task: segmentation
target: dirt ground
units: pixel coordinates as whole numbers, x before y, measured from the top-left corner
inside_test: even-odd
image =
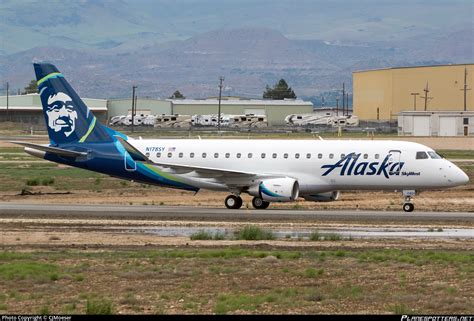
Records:
[[[160,226],[189,227],[211,226],[237,229],[245,227],[246,222],[194,221],[165,221],[157,219],[92,219],[70,218],[66,213],[61,217],[0,217],[0,312],[11,314],[89,314],[102,313],[125,314],[458,314],[474,314],[474,285],[471,281],[474,276],[474,239],[446,238],[389,238],[316,240],[288,238],[253,241],[228,239],[220,240],[193,240],[189,237],[159,236],[146,230]],[[265,229],[318,229],[363,226],[360,222],[345,223],[329,222],[324,224],[312,222],[288,222],[251,223]],[[403,224],[383,223],[382,228],[403,227]],[[418,225],[424,229],[437,225],[436,221]],[[463,223],[455,222],[452,227],[462,227]]]
[[[48,186],[31,187],[32,192],[42,194],[32,195],[20,195],[20,191],[6,191],[0,193],[0,202],[50,203],[81,204],[113,204],[136,205],[177,205],[211,207],[224,207],[223,201],[228,194],[224,192],[201,191],[197,194],[189,192],[157,187],[148,187],[126,188],[118,190],[103,189],[98,192],[89,190],[73,190],[68,194]],[[311,209],[321,210],[346,209],[391,210],[401,210],[403,199],[401,193],[374,191],[343,191],[339,200],[334,202],[308,202],[303,200],[293,203],[272,203],[270,208]],[[424,211],[474,211],[474,185],[458,187],[441,191],[426,191],[415,196],[414,201],[417,210]],[[242,195],[244,202],[243,209],[252,208],[250,195]]]

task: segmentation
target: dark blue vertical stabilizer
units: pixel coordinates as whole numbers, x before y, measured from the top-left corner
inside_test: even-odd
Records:
[[[42,64],[34,64],[39,93],[41,98],[46,124],[50,140],[52,145],[70,143],[101,142],[112,141],[112,137],[108,132],[106,127],[99,123],[97,119],[54,65],[40,63]]]

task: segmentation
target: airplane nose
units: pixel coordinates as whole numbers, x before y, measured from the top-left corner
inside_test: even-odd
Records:
[[[468,183],[469,182],[469,178],[467,174],[459,168],[457,167],[455,167],[455,169],[454,182],[459,185],[463,185]]]
[[[461,174],[460,181],[461,184],[467,184],[469,182],[469,178],[467,174],[464,171],[460,170]]]

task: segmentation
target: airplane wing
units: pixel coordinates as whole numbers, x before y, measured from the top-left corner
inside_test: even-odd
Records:
[[[225,184],[229,186],[248,186],[252,179],[264,178],[286,177],[283,175],[279,175],[259,173],[208,167],[187,165],[162,162],[156,162],[151,160],[145,155],[127,141],[117,135],[116,137],[135,161],[145,162],[161,168],[172,174],[188,174],[192,175],[191,177],[204,179],[207,180],[212,180],[213,182]]]
[[[11,143],[38,150],[50,153],[56,154],[60,156],[71,157],[76,158],[74,157],[86,156],[87,154],[88,153],[68,150],[60,148],[37,144],[33,143],[17,141],[10,141],[10,143]]]

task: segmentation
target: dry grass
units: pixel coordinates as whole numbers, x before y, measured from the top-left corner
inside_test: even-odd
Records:
[[[410,312],[433,314],[459,313],[470,314],[474,312],[472,302],[474,298],[471,280],[474,275],[474,256],[472,252],[374,250],[344,250],[344,256],[337,251],[316,251],[308,249],[298,251],[298,256],[294,251],[245,249],[232,247],[220,249],[195,249],[177,248],[165,250],[129,250],[117,248],[113,251],[101,250],[46,252],[34,251],[26,256],[14,252],[2,253],[0,259],[2,265],[6,259],[18,266],[32,264],[38,260],[58,268],[59,279],[43,277],[49,272],[41,270],[35,271],[39,278],[4,278],[0,285],[0,293],[6,293],[0,300],[6,313],[35,313],[47,307],[49,313],[205,313],[238,313],[406,313]],[[79,266],[84,279],[79,282],[74,278]],[[88,261],[89,267],[80,267],[84,260]]]

